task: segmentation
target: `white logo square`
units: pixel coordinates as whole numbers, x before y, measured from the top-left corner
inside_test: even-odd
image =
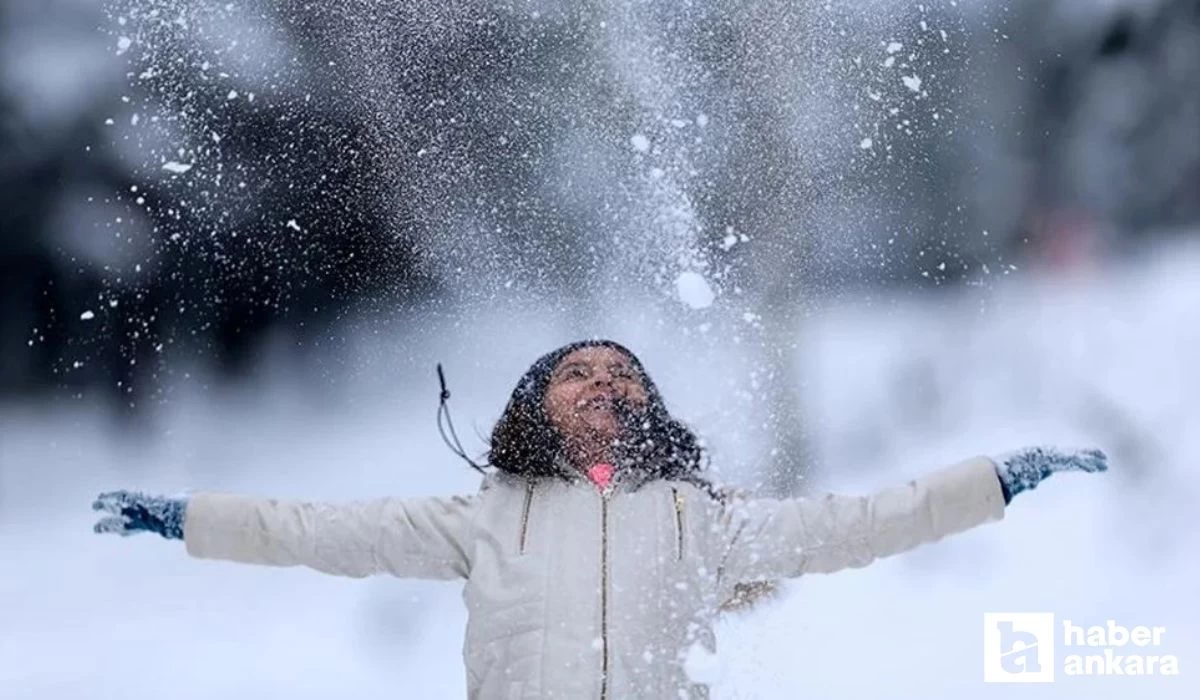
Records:
[[[1046,683],[1054,681],[1055,618],[1053,613],[984,613],[984,682],[1033,683]]]

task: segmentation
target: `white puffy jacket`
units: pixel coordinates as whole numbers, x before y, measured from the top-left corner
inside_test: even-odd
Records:
[[[464,598],[469,614],[464,651],[469,697],[490,700],[537,698],[705,698],[707,689],[688,680],[682,660],[694,643],[714,649],[713,619],[735,584],[864,566],[875,560],[1003,516],[1004,500],[992,461],[977,458],[868,497],[828,496],[816,499],[754,499],[722,504],[691,484],[658,480],[631,491],[618,480],[607,496],[586,479],[527,481],[500,473],[488,476],[479,494],[444,498],[384,499],[342,505],[296,502],[211,493],[193,495],[187,508],[184,543],[192,556],[280,566],[304,565],[331,574],[359,577],[382,573],[403,577],[465,580]]]

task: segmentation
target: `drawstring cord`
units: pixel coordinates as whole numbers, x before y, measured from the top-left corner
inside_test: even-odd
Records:
[[[442,365],[437,363],[437,372],[440,385],[440,399],[437,417],[437,425],[442,438],[449,449],[457,456],[463,460],[471,467],[481,473],[486,474],[485,468],[471,459],[463,447],[456,433],[451,417],[448,405],[450,394],[446,382]]]

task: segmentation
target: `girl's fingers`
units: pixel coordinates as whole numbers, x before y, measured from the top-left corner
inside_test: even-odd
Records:
[[[134,494],[123,490],[118,491],[100,493],[92,505],[93,510],[100,511],[104,511],[118,515],[121,513],[122,508],[131,504],[134,500]]]
[[[113,513],[119,513],[120,506],[117,499],[120,492],[108,492],[106,493],[101,493],[92,504],[92,509],[98,511],[102,510]]]
[[[1089,449],[1081,452],[1077,460],[1082,470],[1088,472],[1104,472],[1108,469],[1107,457],[1102,451],[1094,449]]]
[[[132,534],[127,527],[129,520],[122,516],[112,516],[103,518],[94,525],[94,532],[98,534],[113,533],[124,535]]]

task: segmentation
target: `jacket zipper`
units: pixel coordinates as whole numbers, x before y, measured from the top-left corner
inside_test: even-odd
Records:
[[[684,496],[674,487],[671,488],[675,513],[675,517],[677,537],[677,560],[682,561],[684,552]]]
[[[609,675],[608,617],[608,498],[607,494],[601,494],[601,533],[602,537],[601,550],[601,586],[600,595],[601,617],[601,645],[602,649],[601,672],[601,678],[602,682],[600,696],[600,700],[607,700],[608,695]]]
[[[534,484],[531,482],[526,485],[526,491],[522,513],[519,543],[519,553],[523,555],[526,551],[528,535],[528,525],[534,490]]]

